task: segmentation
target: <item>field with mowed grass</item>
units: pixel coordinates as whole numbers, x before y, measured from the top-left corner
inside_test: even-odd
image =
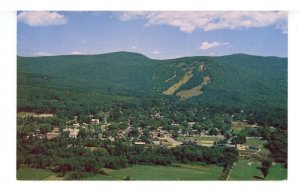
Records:
[[[265,180],[286,180],[287,178],[287,169],[281,164],[276,164],[274,165],[270,168],[269,173]]]
[[[48,177],[52,177],[53,179],[47,179],[50,180],[54,180],[54,176],[55,177],[56,177],[55,173],[52,172],[48,170],[42,169],[38,169],[26,167],[21,167],[21,168],[17,170],[17,180],[44,180],[48,178]]]
[[[253,161],[239,158],[238,162],[236,164],[232,169],[229,180],[254,180],[263,179],[263,176],[260,169],[259,169],[261,166],[261,162]],[[270,167],[269,173],[265,179],[266,180],[283,180],[287,179],[287,169],[284,168],[282,164],[274,164],[274,165]]]
[[[262,177],[262,175],[261,171],[257,168],[261,166],[261,164],[257,162],[252,162],[248,160],[239,158],[238,162],[236,164],[232,169],[231,171],[229,180],[254,180],[258,179],[254,177]]]
[[[197,135],[192,137],[178,136],[177,140],[182,142],[182,141],[186,140],[187,141],[194,141],[194,140],[200,143],[200,142],[205,141],[211,141],[215,142],[221,140],[221,139],[216,136],[201,136]]]
[[[205,166],[197,165],[181,164],[177,166],[158,166],[138,165],[131,167],[117,170],[105,169],[107,176],[98,175],[91,177],[86,178],[86,180],[112,180],[114,179],[123,180],[127,177],[130,177],[130,180],[218,180],[218,177],[221,175],[223,168],[215,165],[209,165]]]

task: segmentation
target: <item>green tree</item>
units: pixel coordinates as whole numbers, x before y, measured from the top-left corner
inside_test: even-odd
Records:
[[[269,174],[269,170],[272,165],[272,160],[268,159],[266,159],[262,161],[262,164],[261,171],[263,174],[264,178],[267,178],[265,177]]]

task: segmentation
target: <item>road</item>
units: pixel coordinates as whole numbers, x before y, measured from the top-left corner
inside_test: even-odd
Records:
[[[167,141],[171,143],[175,146],[181,145],[183,143],[178,141],[177,141],[170,137],[171,136],[166,135],[163,137],[165,137]]]

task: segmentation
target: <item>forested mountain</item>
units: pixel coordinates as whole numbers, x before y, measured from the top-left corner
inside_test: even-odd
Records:
[[[116,52],[107,54],[95,55],[79,55],[36,57],[18,57],[17,62],[17,68],[18,78],[17,82],[18,96],[18,108],[30,107],[34,107],[34,103],[45,94],[46,98],[41,100],[47,101],[60,101],[60,94],[72,94],[89,93],[89,99],[95,95],[104,97],[110,99],[116,98],[118,99],[123,98],[127,100],[151,97],[161,97],[170,98],[187,103],[191,100],[199,102],[230,106],[269,107],[279,109],[285,109],[287,106],[287,58],[253,56],[244,54],[236,54],[227,56],[213,57],[199,56],[165,60],[154,60],[137,53],[123,52]]]

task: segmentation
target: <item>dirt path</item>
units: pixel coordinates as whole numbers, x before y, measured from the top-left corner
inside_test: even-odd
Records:
[[[231,169],[230,170],[227,176],[226,181],[230,179],[230,173],[231,173],[233,168],[236,166],[236,162],[234,162]]]

